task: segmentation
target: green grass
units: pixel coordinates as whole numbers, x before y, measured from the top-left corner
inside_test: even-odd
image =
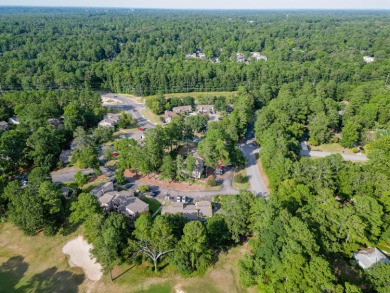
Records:
[[[315,146],[309,145],[311,151],[331,152],[338,153],[353,154],[354,154],[351,149],[345,148],[343,148],[340,144],[336,143],[331,143],[333,144],[324,144],[317,146]]]
[[[233,179],[232,183],[233,187],[237,189],[248,189],[250,185],[249,181],[249,177],[248,179],[246,171],[247,170],[243,169],[235,173],[235,177],[239,174],[243,175],[244,176],[247,178],[247,181],[242,183],[235,182]]]
[[[163,124],[162,121],[159,116],[153,113],[152,112],[150,109],[146,108],[140,111],[140,112],[143,117],[147,120],[157,125],[161,125]]]
[[[113,139],[115,139],[119,137],[120,135],[124,134],[128,134],[133,132],[137,130],[139,126],[137,124],[131,127],[132,128],[124,129],[120,129],[117,131],[113,133]]]
[[[65,182],[61,184],[64,186],[70,188],[76,191],[78,188],[78,186],[73,182]]]
[[[153,285],[148,288],[149,289],[144,290],[140,290],[135,292],[136,293],[171,293],[172,291],[172,287],[168,284],[163,284],[159,285]]]
[[[108,177],[104,175],[101,175],[95,180],[91,182],[89,182],[82,187],[83,192],[87,193],[89,192],[100,184],[108,181]]]
[[[86,284],[82,284],[84,280],[84,276],[82,270],[77,268],[71,268],[68,263],[67,257],[61,251],[63,244],[82,233],[81,228],[64,236],[60,234],[50,237],[46,237],[41,234],[34,236],[26,236],[12,224],[8,223],[0,223],[0,241],[1,245],[0,254],[0,292],[68,292],[83,292],[87,291]]]
[[[108,275],[104,276],[102,280],[95,282],[88,281],[80,268],[73,268],[68,265],[68,257],[61,252],[64,244],[78,235],[83,235],[83,226],[65,235],[58,234],[52,237],[46,237],[41,234],[34,236],[26,236],[13,225],[9,223],[0,223],[0,292],[100,292],[111,293],[134,292],[138,293],[143,292],[150,293],[179,292],[179,289],[187,293],[196,292],[221,292],[243,293],[248,291],[239,286],[237,260],[241,258],[245,249],[241,246],[234,247],[226,254],[220,254],[219,259],[202,277],[183,278],[178,275],[174,267],[169,263],[169,259],[165,258],[159,265],[160,270],[156,273],[152,269],[152,265],[146,261],[139,265],[123,264],[115,268],[113,272],[114,282],[110,281]]]
[[[144,196],[143,196],[139,198],[148,204],[149,204],[149,209],[151,213],[152,214],[157,211],[161,204],[157,199],[151,198]]]

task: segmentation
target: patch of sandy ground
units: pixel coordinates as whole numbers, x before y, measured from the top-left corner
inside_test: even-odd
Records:
[[[85,240],[84,240],[82,236],[78,236],[78,238],[71,240],[64,245],[61,252],[70,256],[69,260],[69,264],[72,266],[81,267],[85,272],[87,277],[92,281],[97,281],[101,279],[103,275],[102,270],[102,266],[96,262],[96,258],[92,257],[90,251],[94,247]]]
[[[122,101],[118,99],[112,97],[106,96],[102,96],[101,98],[103,106],[104,105],[109,105],[122,104]]]

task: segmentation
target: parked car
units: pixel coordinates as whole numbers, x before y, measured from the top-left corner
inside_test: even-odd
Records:
[[[114,152],[113,151],[112,156],[117,157],[119,155],[118,152]]]
[[[182,199],[182,202],[187,203],[188,201],[188,199],[185,195]]]
[[[219,175],[223,175],[224,174],[224,170],[222,169],[217,169],[216,168],[215,173]]]
[[[154,197],[158,195],[159,191],[152,191],[151,194],[152,197]]]
[[[177,196],[177,202],[182,202],[182,197],[181,196]]]

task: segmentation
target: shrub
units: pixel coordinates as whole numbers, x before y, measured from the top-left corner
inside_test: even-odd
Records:
[[[126,183],[126,182],[125,178],[123,174],[123,170],[117,170],[115,173],[115,179],[117,183],[122,185]]]
[[[149,186],[147,185],[142,185],[138,187],[138,190],[143,193],[146,192],[150,191],[149,190]]]
[[[359,149],[357,148],[352,148],[352,152],[354,153],[358,153],[359,151]]]
[[[207,181],[207,186],[216,186],[216,182],[215,177],[210,177]]]
[[[337,136],[333,136],[331,137],[329,142],[332,143],[338,143],[339,142],[339,138]]]
[[[248,176],[246,176],[241,173],[237,173],[234,178],[234,182],[237,183],[244,183],[248,182],[249,179]]]
[[[84,174],[80,171],[78,171],[74,176],[74,183],[79,187],[81,187],[87,183],[88,179],[88,175]]]

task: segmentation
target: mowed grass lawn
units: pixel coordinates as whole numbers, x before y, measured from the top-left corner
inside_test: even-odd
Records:
[[[156,273],[151,270],[151,265],[146,262],[139,266],[125,264],[114,269],[113,274],[115,279],[112,283],[106,275],[102,280],[95,282],[88,281],[80,268],[73,268],[69,266],[67,256],[62,253],[62,248],[65,243],[83,233],[82,227],[65,236],[59,235],[52,237],[46,237],[40,234],[36,236],[25,236],[11,223],[0,223],[0,292],[103,292],[107,293],[136,292],[158,293],[179,292],[191,293],[195,292],[210,293],[229,292],[233,293],[256,292],[256,291],[242,289],[239,284],[237,262],[242,256],[245,250],[242,246],[233,248],[226,254],[221,254],[216,264],[210,268],[203,277],[183,278],[176,274],[173,267],[166,260],[160,264],[160,271]]]
[[[247,177],[246,169],[242,169],[237,172],[236,173],[232,182],[233,187],[237,189],[248,189],[250,185],[248,175]],[[236,176],[240,176],[240,175],[244,177],[245,182],[239,183],[235,181]]]
[[[314,146],[310,145],[309,144],[310,150],[314,151],[329,152],[342,153],[344,152],[346,154],[354,154],[351,149],[345,148],[343,148],[340,144],[336,143],[331,143],[333,144],[323,144],[318,146]]]
[[[146,108],[140,111],[141,115],[147,120],[157,125],[162,125],[163,123],[159,116],[153,113],[150,109]]]
[[[158,210],[158,209],[161,205],[161,203],[156,199],[144,196],[141,196],[140,199],[148,204],[149,204],[149,210],[151,214],[152,214]]]
[[[67,257],[62,253],[62,245],[82,232],[81,228],[65,236],[60,235],[52,237],[46,237],[40,234],[36,236],[26,236],[12,224],[8,223],[0,223],[0,292],[83,292],[87,290],[87,283],[83,271],[78,268],[71,268],[68,263]]]

